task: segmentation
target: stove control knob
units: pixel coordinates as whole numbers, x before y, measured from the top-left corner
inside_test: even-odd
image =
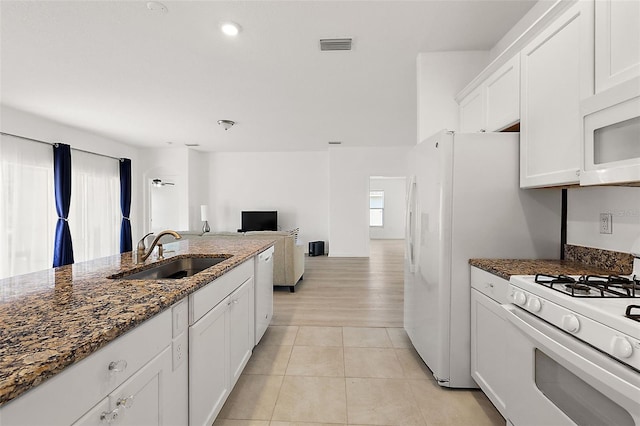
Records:
[[[513,301],[518,305],[523,306],[526,304],[527,299],[525,293],[524,293],[520,291],[515,291],[512,296],[513,297]]]
[[[580,323],[578,319],[575,315],[569,314],[562,316],[562,328],[568,332],[572,333],[576,333],[579,329],[580,327]]]
[[[530,298],[529,302],[528,303],[528,307],[530,311],[535,313],[540,311],[542,306],[540,300],[537,298]]]
[[[621,336],[616,336],[612,339],[611,346],[612,350],[612,354],[617,357],[628,358],[633,354],[633,348],[630,342],[625,338]]]

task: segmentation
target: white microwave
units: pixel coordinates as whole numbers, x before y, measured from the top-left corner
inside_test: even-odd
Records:
[[[633,184],[640,184],[640,78],[634,78],[584,100],[581,105],[583,140],[583,151],[580,178],[580,185]]]

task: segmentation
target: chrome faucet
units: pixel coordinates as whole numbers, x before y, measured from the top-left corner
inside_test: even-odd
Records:
[[[149,257],[156,245],[158,245],[158,259],[161,260],[163,259],[163,248],[162,244],[158,242],[162,236],[170,234],[177,239],[181,239],[181,235],[174,231],[170,230],[164,230],[159,233],[154,239],[151,244],[148,251],[146,251],[145,241],[146,237],[154,233],[149,233],[142,237],[137,244],[137,253],[136,264],[142,264]]]

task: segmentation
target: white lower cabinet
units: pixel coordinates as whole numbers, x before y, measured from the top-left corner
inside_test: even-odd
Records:
[[[212,425],[228,396],[250,358],[254,344],[254,287],[253,270],[253,259],[239,266],[228,274],[204,287],[190,296],[190,305],[197,308],[192,315],[192,324],[189,329],[189,424],[193,426],[198,425]],[[220,294],[221,288],[225,289],[222,293],[229,294],[221,300],[212,296]]]
[[[506,331],[507,327],[506,317],[500,303],[506,303],[506,298],[508,285],[507,281],[481,270],[472,267],[471,278],[472,285],[471,294],[471,369],[473,378],[502,415],[506,419],[506,406],[505,401],[507,390],[507,378],[508,372],[505,368],[507,353]]]
[[[223,405],[230,392],[229,371],[229,320],[227,300],[226,299],[189,328],[189,425],[207,425],[212,424]]]
[[[238,379],[251,356],[254,345],[254,282],[253,278],[249,278],[242,286],[229,296],[229,325],[230,329],[229,338],[229,344],[230,380],[232,389]]]
[[[95,407],[77,421],[74,426],[102,425],[107,424],[126,426],[159,425],[166,424],[163,420],[165,403],[172,395],[168,379],[171,372],[172,361],[171,348],[169,346],[148,363]]]

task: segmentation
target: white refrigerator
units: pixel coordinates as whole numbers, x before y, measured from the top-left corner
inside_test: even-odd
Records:
[[[404,298],[404,327],[415,348],[441,386],[460,388],[477,388],[470,371],[470,267],[469,258],[505,258],[558,259],[560,254],[561,216],[561,189],[536,189],[520,190],[519,185],[519,133],[486,133],[458,134],[442,131],[416,145],[410,157],[410,173],[407,203]]]

